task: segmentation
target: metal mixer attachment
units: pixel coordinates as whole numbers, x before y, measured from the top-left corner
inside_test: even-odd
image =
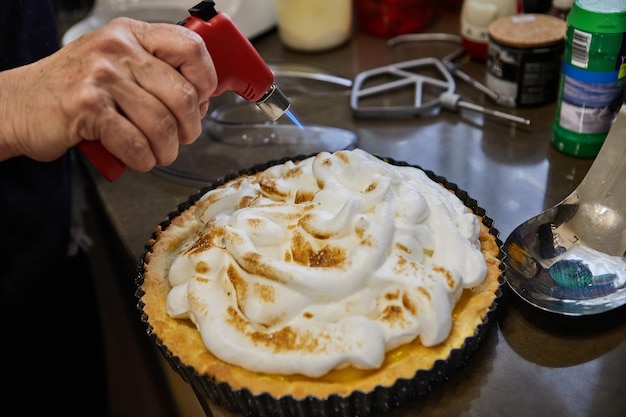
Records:
[[[440,60],[433,58],[422,58],[414,60],[393,64],[362,72],[355,78],[351,92],[351,107],[355,115],[362,117],[409,116],[429,112],[434,108],[439,108],[441,104],[440,93],[455,91],[455,82],[452,76]],[[401,105],[389,105],[390,97],[382,98],[385,104],[378,106],[364,104],[365,98],[375,95],[401,90],[405,92],[412,87],[414,88],[413,103]],[[435,71],[433,76],[426,75],[415,71],[426,68]],[[428,95],[431,89],[437,93]]]
[[[427,57],[414,60],[397,63],[365,71],[358,74],[353,83],[351,92],[350,103],[353,114],[358,117],[382,117],[415,116],[420,114],[431,113],[440,108],[457,111],[460,107],[525,125],[530,125],[530,120],[506,113],[490,109],[462,100],[459,95],[454,92],[456,87],[454,79],[450,72],[441,60],[431,57]]]

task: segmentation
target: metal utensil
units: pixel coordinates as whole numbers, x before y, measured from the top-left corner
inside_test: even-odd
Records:
[[[459,95],[454,92],[456,85],[451,73],[441,60],[431,57],[427,57],[414,60],[392,64],[359,73],[354,81],[351,92],[350,102],[353,113],[359,117],[382,117],[413,116],[427,113],[438,107],[453,111],[463,108],[506,120],[526,125],[530,125],[530,120],[511,114],[491,109],[465,101]],[[412,102],[407,105],[391,105],[384,99],[382,104],[374,105],[364,104],[363,100],[369,97],[396,90],[405,89],[412,86],[414,92]],[[435,90],[434,96],[427,95],[427,90]]]
[[[572,316],[598,314],[626,304],[626,181],[626,107],[622,107],[595,161],[579,186],[559,204],[528,220],[516,228],[506,240],[503,248],[507,256],[507,281],[514,292],[531,304],[546,311]]]
[[[404,43],[411,42],[432,42],[434,41],[449,42],[457,44],[461,47],[447,55],[441,59],[444,64],[451,74],[465,82],[478,91],[486,95],[496,102],[498,94],[475,78],[464,72],[461,68],[455,61],[458,58],[467,55],[467,51],[462,47],[462,36],[444,33],[414,33],[407,34],[399,35],[388,40],[387,44],[391,47]]]

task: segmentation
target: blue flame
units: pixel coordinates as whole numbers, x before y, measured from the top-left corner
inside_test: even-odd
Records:
[[[303,127],[303,126],[293,113],[289,109],[285,111],[285,115],[298,127],[302,129]]]

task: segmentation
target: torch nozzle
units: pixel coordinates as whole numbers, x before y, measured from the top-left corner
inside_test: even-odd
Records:
[[[271,121],[275,121],[283,115],[288,109],[290,105],[288,97],[273,83],[263,96],[263,97],[256,102],[257,105]]]

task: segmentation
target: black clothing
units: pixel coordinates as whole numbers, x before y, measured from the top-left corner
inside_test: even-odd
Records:
[[[106,415],[106,370],[99,312],[88,261],[84,253],[74,256],[68,255],[72,217],[72,162],[69,153],[55,161],[43,164],[21,156],[0,162],[0,416],[89,415]],[[36,61],[58,49],[58,40],[53,4],[46,0],[1,0],[0,5],[0,71]]]

